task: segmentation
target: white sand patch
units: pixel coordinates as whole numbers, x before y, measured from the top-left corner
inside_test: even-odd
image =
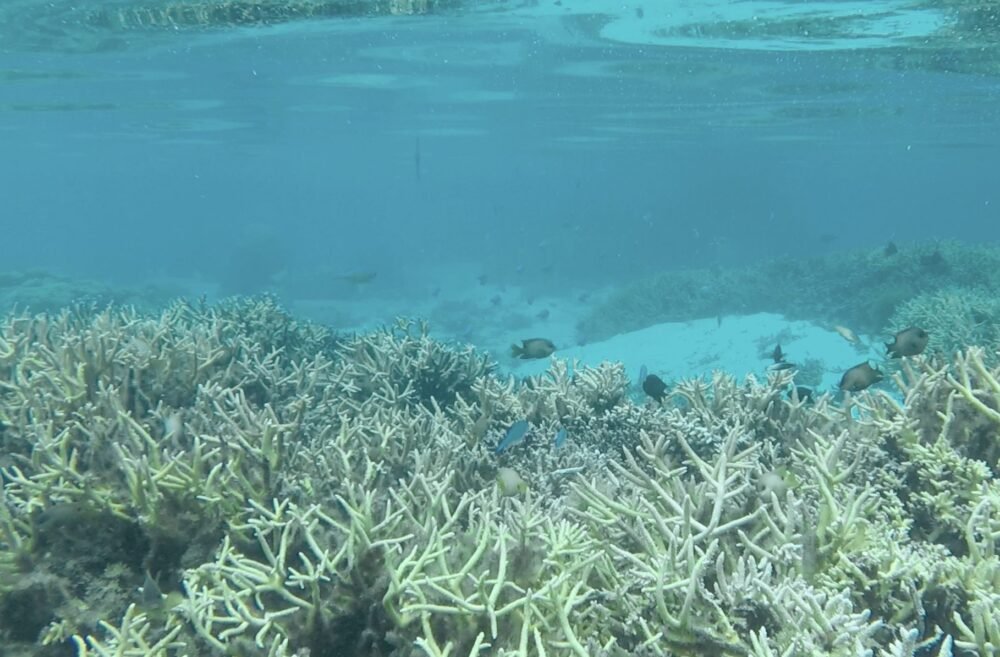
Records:
[[[337,300],[298,300],[290,305],[293,313],[327,324],[337,331],[362,332],[390,323],[395,316],[427,319],[434,338],[473,345],[498,361],[501,371],[521,377],[541,374],[550,366],[550,359],[524,361],[510,357],[510,346],[528,338],[546,338],[558,347],[553,357],[595,366],[605,361],[622,362],[634,383],[642,367],[668,382],[711,375],[717,369],[741,379],[751,373],[763,378],[772,362],[769,355],[776,344],[780,344],[789,362],[805,366],[798,383],[815,386],[815,381],[801,380],[810,372],[820,376],[820,391],[835,390],[844,371],[866,360],[883,362],[886,349],[876,337],[860,336],[867,347],[856,348],[831,329],[808,321],[793,321],[776,314],[731,315],[686,321],[663,323],[584,345],[577,344],[577,325],[607,291],[591,290],[584,298],[581,291],[559,295],[534,295],[516,286],[495,284],[491,279],[479,283],[480,270],[474,263],[454,264],[427,273],[427,290],[401,298],[372,297],[366,290]]]
[[[741,379],[751,373],[763,378],[772,360],[766,355],[779,340],[789,362],[803,363],[811,359],[821,361],[824,371],[819,389],[824,391],[836,388],[843,371],[867,359],[878,360],[884,356],[884,349],[879,353],[877,342],[871,350],[859,351],[835,332],[806,321],[790,321],[779,315],[762,313],[748,316],[726,316],[720,325],[715,318],[676,323],[665,323],[613,337],[603,341],[559,350],[554,357],[596,366],[603,361],[618,361],[623,363],[632,379],[636,381],[641,367],[669,382],[676,380],[708,375],[715,370],[725,371]],[[522,376],[542,373],[549,365],[548,360],[518,361],[508,358],[503,362],[514,374]]]

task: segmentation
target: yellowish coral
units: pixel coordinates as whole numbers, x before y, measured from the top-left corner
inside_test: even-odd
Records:
[[[837,404],[823,396],[812,405],[784,397],[788,376],[739,382],[724,375],[683,383],[673,401],[661,406],[637,406],[627,399],[628,382],[617,364],[588,368],[556,361],[548,374],[523,384],[495,378],[482,356],[435,343],[422,324],[404,321],[372,334],[341,340],[301,327],[265,300],[214,309],[175,306],[155,319],[124,310],[8,320],[0,329],[0,395],[4,412],[0,550],[0,611],[18,609],[34,595],[50,601],[48,614],[30,619],[32,633],[57,642],[69,636],[79,654],[173,657],[205,650],[247,656],[287,657],[320,644],[335,654],[550,657],[719,655],[908,655],[919,649],[994,656],[998,630],[992,613],[1000,593],[1000,487],[994,454],[1000,408],[1000,376],[972,349],[948,367],[917,359],[896,376],[905,401],[875,392]],[[153,578],[170,600],[108,598],[108,608],[85,608],[105,577],[135,588]],[[524,442],[498,456],[494,443],[514,418],[529,418],[533,430]],[[504,496],[495,483],[501,468],[512,468],[533,483],[522,495]],[[31,635],[0,624],[6,640],[30,645]],[[569,427],[571,438],[557,451],[550,440],[557,427]],[[42,567],[50,574],[40,583],[30,575]]]

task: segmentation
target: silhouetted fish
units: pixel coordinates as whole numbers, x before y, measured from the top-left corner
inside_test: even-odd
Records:
[[[415,176],[418,183],[421,179],[421,154],[420,139],[417,135],[415,142],[414,156]]]
[[[927,345],[929,340],[929,335],[927,331],[917,327],[910,327],[897,333],[892,343],[885,343],[888,353],[891,358],[896,358],[913,356],[918,355],[923,352]]]
[[[861,391],[882,380],[883,376],[882,372],[872,366],[866,361],[847,370],[842,377],[839,386],[841,390],[853,392]]]
[[[377,274],[376,272],[358,272],[335,277],[336,279],[345,282],[356,285],[363,285],[371,283],[376,278]]]
[[[788,392],[788,397],[791,399],[795,398],[806,403],[812,403],[813,399],[813,389],[805,386],[794,386],[794,388]]]
[[[898,248],[893,241],[889,241],[883,249],[883,254],[887,257],[895,256],[898,252]]]
[[[781,348],[781,344],[777,344],[771,354],[774,363],[780,363],[785,360],[785,356]]]
[[[661,378],[656,375],[649,375],[643,380],[642,387],[643,391],[650,397],[654,399],[658,402],[662,402],[666,392],[667,386]]]
[[[546,358],[556,351],[556,346],[550,340],[542,338],[533,338],[524,340],[520,346],[516,345],[511,345],[511,354],[513,358],[528,359],[535,359]]]

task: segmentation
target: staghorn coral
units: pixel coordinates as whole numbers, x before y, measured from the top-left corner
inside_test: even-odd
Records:
[[[528,656],[827,655],[996,654],[998,629],[994,610],[1000,590],[1000,497],[995,456],[1000,377],[972,350],[949,368],[920,358],[895,377],[906,397],[902,405],[881,392],[846,398],[842,407],[825,395],[810,405],[786,397],[787,375],[740,382],[724,375],[680,384],[672,404],[637,406],[627,399],[628,383],[617,364],[586,368],[557,361],[546,375],[523,382],[498,378],[479,354],[434,342],[419,323],[408,322],[344,340],[289,318],[270,299],[244,300],[213,308],[177,304],[155,318],[126,310],[10,318],[0,328],[0,392],[3,495],[0,506],[0,609],[25,609],[16,628],[0,614],[0,637],[26,654],[201,656]],[[526,441],[497,456],[492,450],[506,425],[523,417],[533,425]],[[505,497],[493,482],[500,466],[512,468],[528,483],[528,491]],[[571,430],[568,442],[557,450],[550,439],[558,426]]]
[[[983,347],[989,351],[988,362],[995,362],[994,352],[1000,345],[1000,301],[995,294],[981,288],[952,287],[920,295],[901,305],[892,316],[888,330],[893,333],[911,326],[919,326],[930,332],[931,338],[927,350],[927,354],[950,358],[957,352],[973,346]]]

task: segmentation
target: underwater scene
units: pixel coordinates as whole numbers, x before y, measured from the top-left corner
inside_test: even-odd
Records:
[[[1000,657],[1000,3],[986,0],[1,0],[0,26],[0,657]]]

